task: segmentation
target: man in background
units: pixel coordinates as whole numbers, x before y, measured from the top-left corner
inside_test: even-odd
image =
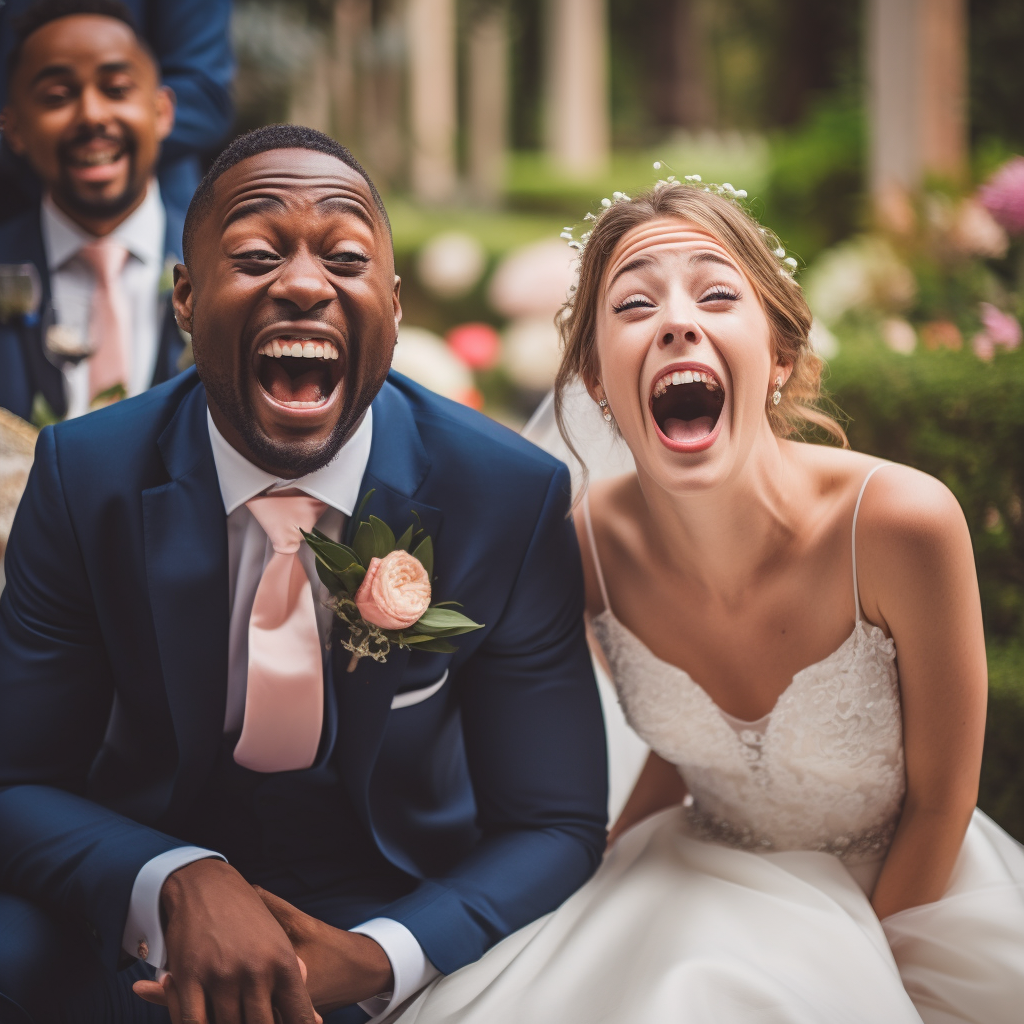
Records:
[[[182,217],[201,176],[203,157],[216,151],[231,128],[233,114],[230,90],[234,69],[230,40],[231,0],[124,0],[142,39],[155,56],[163,83],[175,93],[177,113],[175,125],[162,147],[157,175],[165,203],[182,209]],[[0,145],[0,222],[21,212],[27,202],[39,197],[41,187],[29,168],[4,145]],[[18,41],[20,20],[33,5],[33,0],[9,0],[0,7],[0,108],[8,102],[8,63]]]
[[[175,325],[169,301],[170,269],[180,259],[183,210],[165,201],[155,174],[162,143],[174,129],[174,95],[160,80],[155,58],[137,33],[130,11],[117,0],[42,0],[27,11],[8,64],[9,86],[4,116],[6,143],[29,163],[44,185],[44,194],[31,208],[0,226],[0,284],[10,290],[28,275],[38,283],[33,301],[0,302],[0,407],[38,424],[79,415],[100,404],[142,391],[177,373],[186,343]]]

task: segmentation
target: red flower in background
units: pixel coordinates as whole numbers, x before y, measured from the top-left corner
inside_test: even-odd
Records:
[[[996,221],[1012,234],[1024,233],[1024,157],[1017,156],[1010,160],[999,169],[986,185],[982,186],[977,197]]]
[[[493,327],[485,323],[467,323],[451,328],[446,337],[447,343],[456,356],[471,369],[478,370],[490,369],[499,361],[501,345],[500,337]]]

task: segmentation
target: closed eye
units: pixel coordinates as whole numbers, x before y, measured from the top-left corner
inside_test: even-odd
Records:
[[[701,297],[698,301],[702,303],[727,300],[735,301],[739,299],[739,294],[726,286],[715,286],[713,289]]]
[[[279,261],[281,258],[278,254],[268,250],[253,249],[234,254],[233,258],[237,260],[243,260],[264,262]]]
[[[352,264],[366,264],[370,262],[370,258],[365,254],[355,251],[341,251],[330,255],[324,258],[325,262],[331,263]]]
[[[642,308],[654,308],[654,304],[645,296],[638,294],[627,297],[622,303],[613,306],[613,312],[620,313],[631,309]]]

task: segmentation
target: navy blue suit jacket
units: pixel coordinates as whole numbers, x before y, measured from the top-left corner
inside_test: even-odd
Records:
[[[0,323],[0,405],[26,420],[30,419],[35,395],[41,393],[58,417],[65,415],[67,406],[64,377],[60,369],[46,357],[43,341],[46,325],[52,321],[51,287],[41,228],[39,203],[32,210],[0,225],[0,264],[33,263],[39,273],[42,286],[42,300],[39,312],[31,316]],[[152,384],[161,383],[178,373],[184,342],[175,322],[169,295],[162,314],[157,355]],[[181,240],[184,215],[172,205],[165,203],[166,219],[165,259],[181,262]]]
[[[162,145],[158,174],[165,203],[178,207],[184,213],[201,176],[203,155],[215,151],[231,129],[233,115],[230,88],[235,68],[230,43],[231,0],[124,0],[142,35],[157,58],[163,83],[173,89],[177,100],[175,127]],[[0,107],[7,101],[7,61],[15,40],[15,24],[33,0],[9,0],[0,7]],[[9,150],[4,153],[8,174],[13,174],[29,200],[38,197],[38,184],[24,162],[15,159]]]
[[[374,439],[361,491],[375,490],[366,510],[401,532],[416,514],[435,542],[436,600],[455,599],[483,629],[457,638],[454,656],[393,650],[384,665],[363,658],[351,674],[342,648],[331,650],[319,763],[332,758],[360,819],[386,858],[419,881],[412,892],[379,911],[409,927],[434,965],[446,974],[478,958],[491,944],[560,904],[593,872],[604,848],[607,781],[603,721],[584,636],[582,573],[569,508],[569,477],[565,466],[503,428],[394,374],[373,403]],[[149,858],[183,844],[174,834],[216,766],[224,726],[229,620],[226,520],[208,434],[204,388],[191,370],[141,396],[41,431],[34,466],[10,536],[0,617],[0,888],[87,923],[109,965],[116,964],[134,877]],[[447,682],[426,701],[392,710],[395,693],[426,688],[447,671]]]

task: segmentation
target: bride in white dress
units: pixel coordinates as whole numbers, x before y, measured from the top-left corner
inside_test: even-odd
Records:
[[[579,378],[635,459],[636,472],[594,485],[577,512],[591,624],[628,720],[653,751],[609,840],[609,855],[595,877],[555,912],[507,938],[478,962],[430,985],[400,1015],[401,1024],[590,1024],[633,1021],[673,1024],[911,1024],[1009,1024],[1024,1018],[1024,849],[975,808],[986,702],[985,644],[970,540],[960,509],[944,485],[916,471],[830,446],[790,439],[811,421],[841,439],[841,430],[816,409],[821,364],[807,343],[811,315],[774,242],[731,199],[697,185],[664,183],[643,197],[619,200],[599,218],[581,256],[580,284],[562,326],[566,347],[559,388]]]

